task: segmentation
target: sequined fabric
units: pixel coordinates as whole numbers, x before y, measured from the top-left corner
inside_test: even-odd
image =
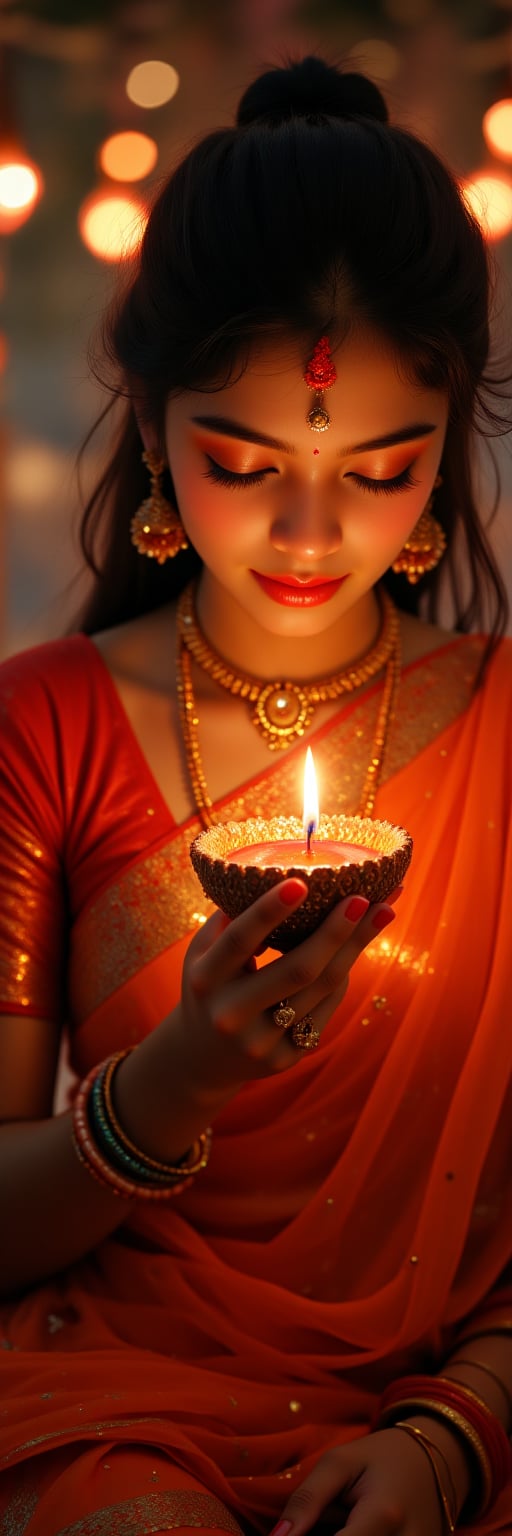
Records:
[[[258,1536],[265,1536],[324,1450],[365,1433],[384,1385],[401,1373],[438,1369],[461,1327],[498,1292],[512,1253],[510,938],[512,889],[512,644],[500,646],[480,691],[470,696],[482,641],[461,640],[406,671],[376,813],[410,830],[415,849],[394,924],[376,935],[351,970],[349,988],[322,1032],[319,1046],[287,1071],[246,1082],[215,1117],[212,1155],[203,1176],[162,1211],[136,1201],[120,1227],[71,1268],[0,1308],[0,1478],[35,1461],[43,1473],[53,1457],[70,1457],[73,1501],[60,1528],[117,1503],[166,1489],[154,1456],[188,1473]],[[177,925],[206,917],[200,900],[153,942],[147,913],[157,914],[162,855],[169,847],[177,880],[188,865],[187,840],[195,827],[176,829],[147,770],[87,642],[73,639],[42,660],[25,663],[22,733],[33,767],[23,812],[34,837],[37,805],[49,850],[62,849],[72,943],[73,1042],[84,1066],[159,1025],[178,994],[188,931],[177,937]],[[354,764],[372,728],[377,695],[370,694],[315,736],[332,810],[352,791]],[[289,758],[231,798],[232,814],[279,811],[293,765]],[[150,1461],[143,1487],[108,1491],[114,1457],[143,1448]],[[108,914],[139,947],[133,974],[124,937],[120,964],[106,924]],[[95,1011],[77,1022],[87,966],[96,970],[102,986],[87,995]],[[144,908],[135,882],[133,910],[123,913],[127,881],[146,869]],[[60,1536],[58,1520],[45,1529],[39,1500],[27,1536]],[[512,1488],[503,1497],[494,1528],[512,1529]],[[34,710],[34,668],[46,711],[47,737]]]
[[[36,1508],[38,1500],[38,1496],[34,1489],[19,1487],[8,1499],[2,1512],[0,1508],[0,1536],[24,1536]]]
[[[231,1536],[242,1536],[240,1525],[220,1501],[210,1495],[180,1490],[149,1493],[136,1499],[109,1505],[62,1528],[58,1536],[148,1536],[155,1532],[185,1528],[209,1529],[229,1532]]]
[[[89,1016],[104,1000],[172,944],[194,930],[215,909],[204,894],[190,862],[189,849],[193,837],[203,828],[195,819],[129,867],[84,909],[72,936],[71,973],[73,1016],[77,1024]],[[429,658],[420,669],[413,667],[404,674],[384,765],[384,784],[466,709],[481,653],[481,642],[471,641],[454,648],[447,687],[444,656]],[[315,758],[326,793],[325,812],[352,812],[357,804],[371,747],[380,698],[379,688],[370,697],[341,713],[329,730],[316,733]],[[301,746],[243,791],[227,797],[222,807],[222,820],[244,820],[251,816],[270,818],[297,800],[298,754],[302,762],[304,750]]]

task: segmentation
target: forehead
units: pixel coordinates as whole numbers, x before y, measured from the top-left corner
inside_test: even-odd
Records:
[[[353,423],[354,437],[372,435],[365,430],[368,423],[385,431],[417,418],[419,406],[441,423],[446,417],[448,392],[428,388],[416,380],[411,365],[407,366],[386,338],[368,329],[351,334],[331,350],[337,378],[325,395],[334,425],[335,418],[346,427]],[[187,392],[178,405],[178,416],[199,412],[235,415],[276,433],[279,425],[292,420],[298,411],[302,418],[314,398],[303,377],[312,349],[308,343],[295,338],[286,338],[281,341],[263,342],[254,345],[240,373],[235,367],[232,382],[217,388]]]

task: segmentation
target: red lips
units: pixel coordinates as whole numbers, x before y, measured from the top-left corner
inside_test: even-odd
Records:
[[[328,601],[338,590],[346,576],[335,578],[320,578],[316,576],[300,577],[289,574],[269,575],[253,571],[251,573],[264,592],[275,601],[287,606],[296,607],[311,607]]]

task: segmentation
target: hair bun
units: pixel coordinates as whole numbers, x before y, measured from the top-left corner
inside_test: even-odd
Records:
[[[278,122],[294,117],[309,117],[328,116],[340,118],[366,117],[385,123],[389,120],[385,101],[378,87],[364,75],[357,73],[343,73],[319,58],[309,56],[284,68],[272,68],[261,75],[248,87],[239,104],[236,120],[237,126],[244,126],[260,120]]]

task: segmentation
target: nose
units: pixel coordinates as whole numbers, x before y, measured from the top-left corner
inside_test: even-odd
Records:
[[[317,487],[291,492],[286,506],[275,512],[270,533],[271,543],[278,552],[291,554],[296,562],[317,562],[337,552],[342,543],[342,531],[339,517],[326,492],[320,492]]]

